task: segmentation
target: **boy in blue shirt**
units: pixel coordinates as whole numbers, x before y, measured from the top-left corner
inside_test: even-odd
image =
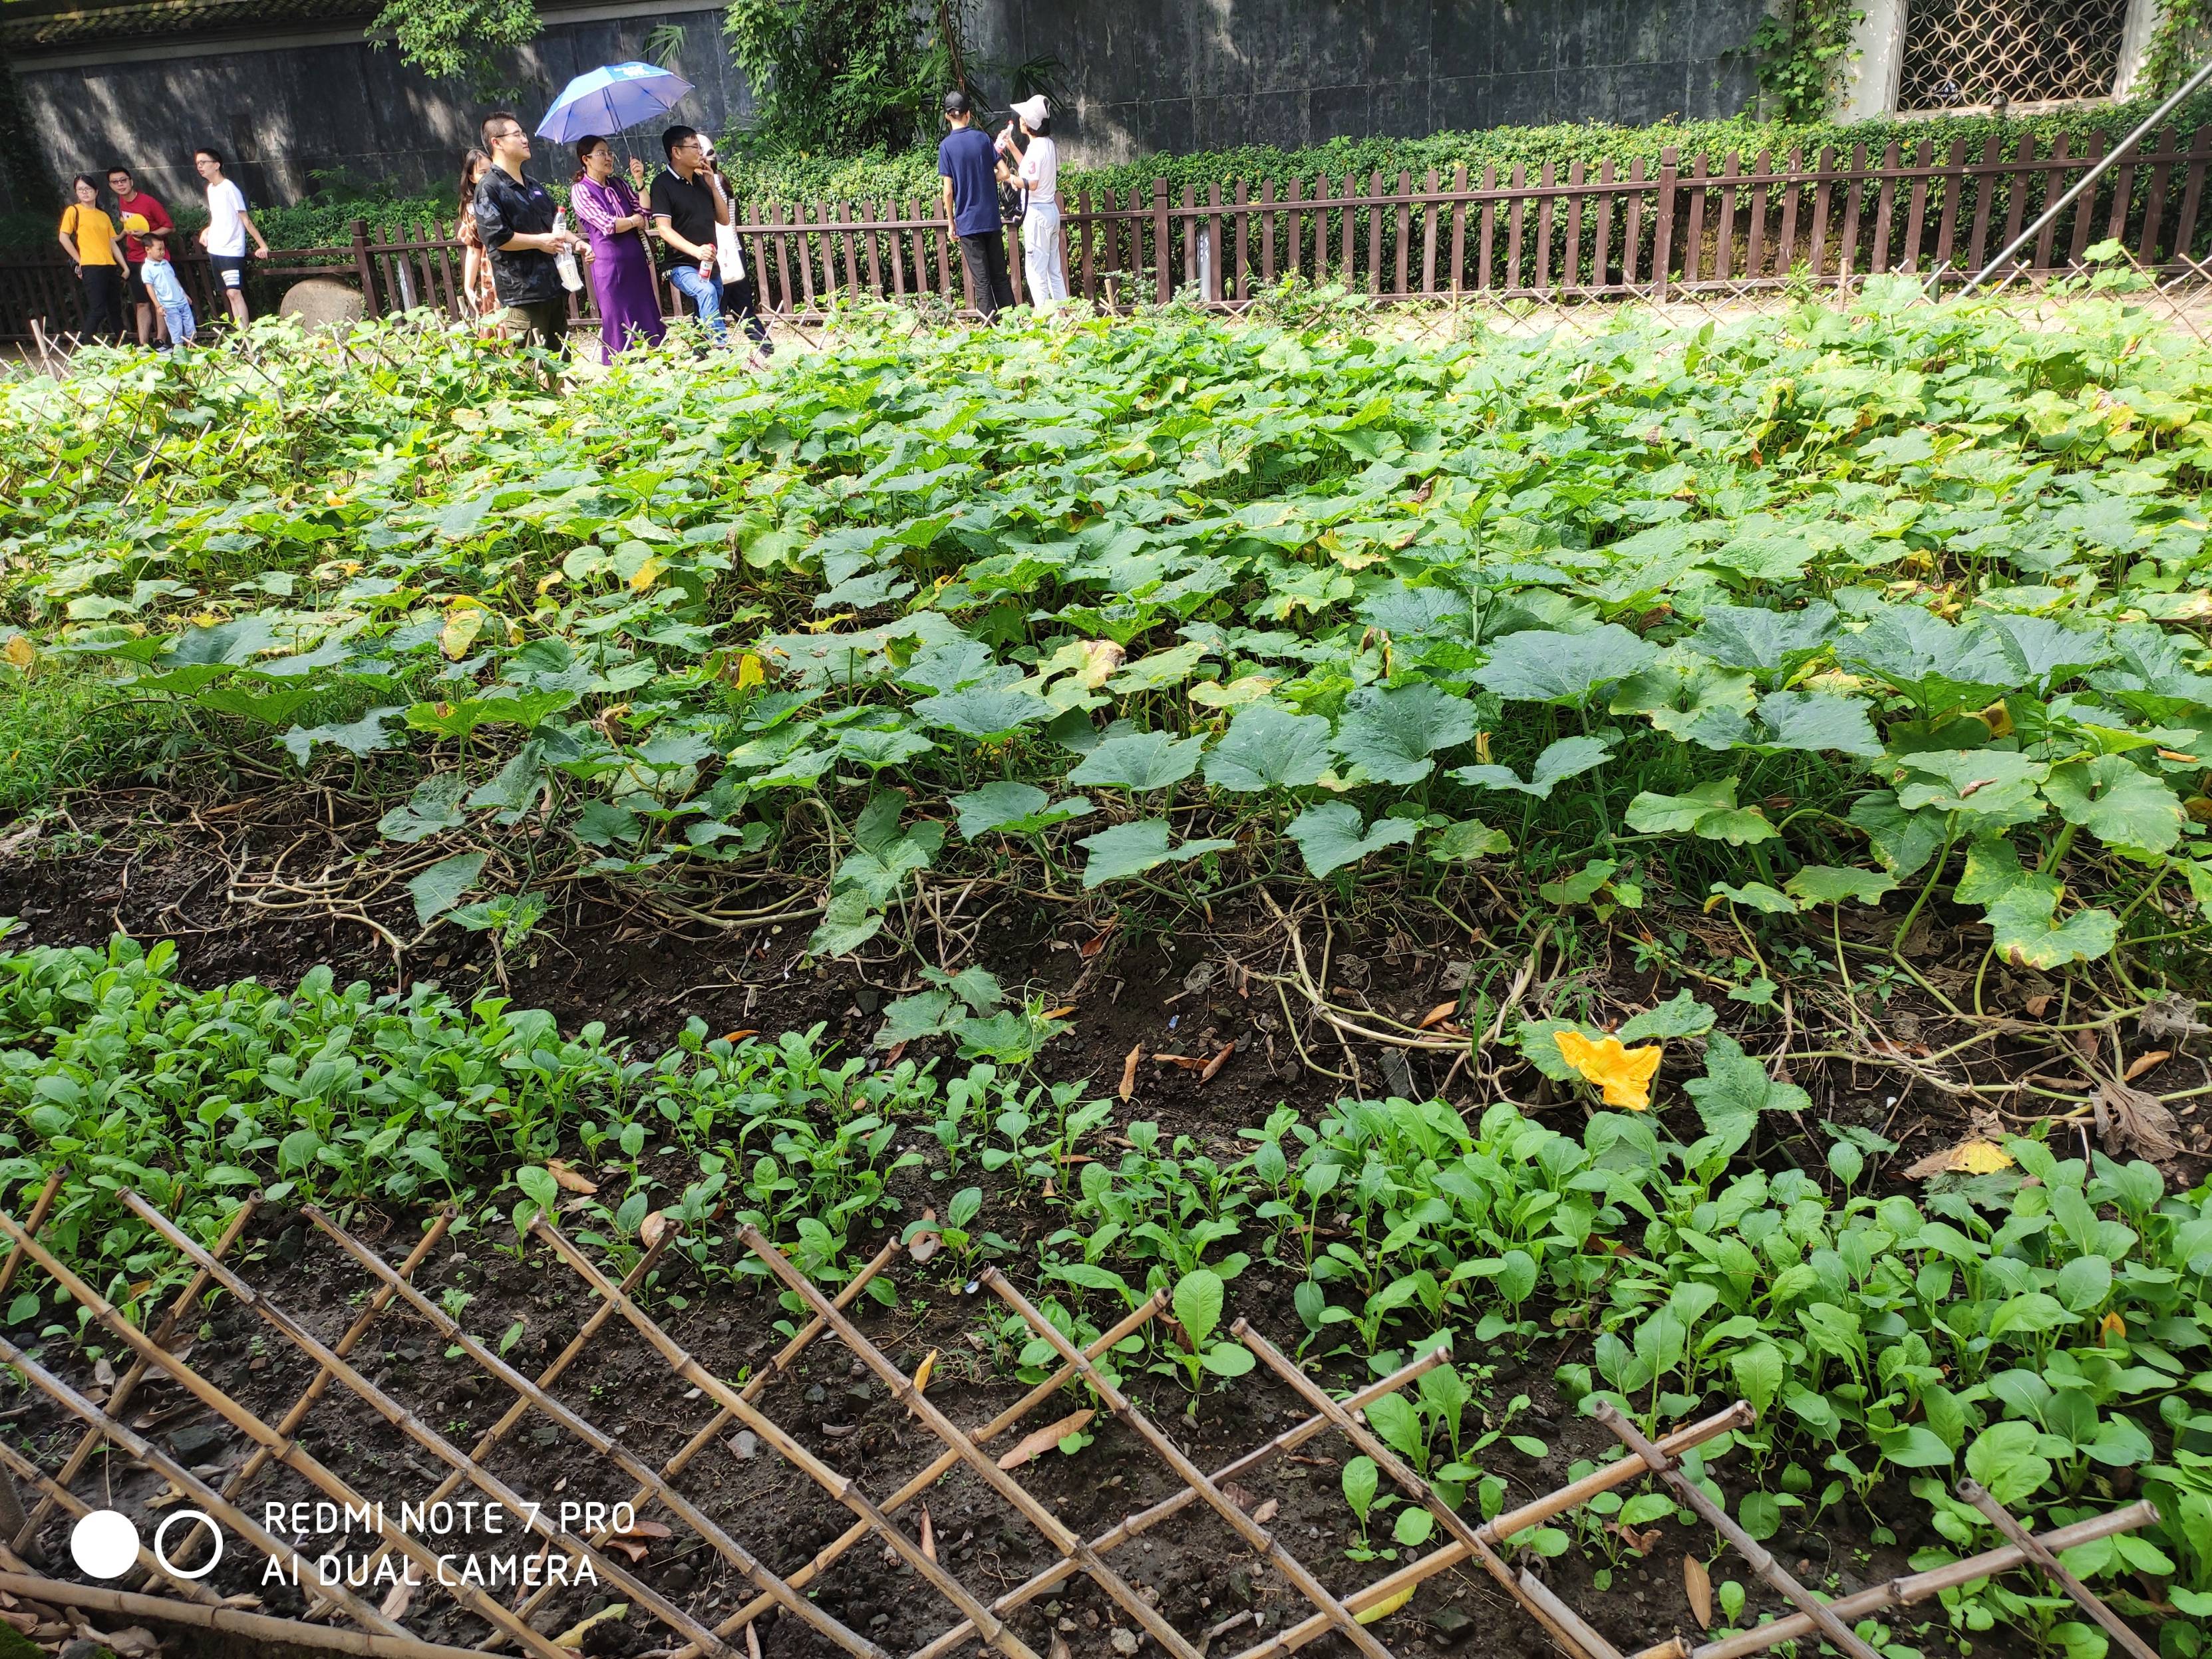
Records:
[[[957,89],[945,94],[942,111],[951,130],[940,144],[939,157],[943,211],[958,241],[977,310],[985,322],[992,321],[999,309],[1014,304],[996,186],[1010,176],[990,136],[974,125],[969,98]]]
[[[166,239],[157,234],[144,238],[145,258],[142,277],[151,302],[161,310],[172,352],[195,339],[196,324],[190,300],[168,253]]]

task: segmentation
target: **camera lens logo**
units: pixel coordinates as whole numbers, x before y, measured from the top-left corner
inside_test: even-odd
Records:
[[[71,1532],[69,1548],[77,1567],[93,1579],[109,1580],[123,1577],[136,1564],[142,1544],[137,1529],[129,1516],[111,1509],[90,1511],[77,1521]],[[154,1537],[152,1551],[162,1571],[172,1577],[191,1580],[204,1577],[220,1564],[223,1554],[222,1535],[211,1516],[198,1510],[177,1510],[164,1517]],[[170,1531],[179,1521],[204,1524],[215,1544],[210,1558],[189,1567],[172,1561],[166,1550]]]

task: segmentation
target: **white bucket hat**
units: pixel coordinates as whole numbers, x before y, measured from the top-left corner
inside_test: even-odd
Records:
[[[1037,94],[1026,100],[1012,103],[1009,106],[1010,112],[1034,127],[1046,120],[1048,114],[1048,101],[1043,94]]]

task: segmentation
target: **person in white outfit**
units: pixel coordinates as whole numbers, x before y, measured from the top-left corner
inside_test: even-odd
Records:
[[[1022,225],[1024,274],[1031,304],[1039,310],[1048,310],[1068,298],[1060,246],[1061,216],[1057,194],[1058,150],[1050,135],[1048,100],[1041,94],[1010,106],[1013,117],[1000,137],[999,148],[1016,163],[1016,178],[1027,197]]]

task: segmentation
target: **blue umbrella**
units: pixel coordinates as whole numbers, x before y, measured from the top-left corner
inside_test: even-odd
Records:
[[[586,135],[612,135],[667,111],[693,89],[692,84],[673,71],[645,63],[631,62],[600,67],[573,79],[556,99],[537,130],[537,135],[558,143],[572,143]]]

